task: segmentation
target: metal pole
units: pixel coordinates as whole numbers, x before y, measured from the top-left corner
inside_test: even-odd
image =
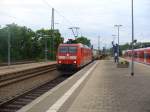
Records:
[[[131,70],[131,76],[134,76],[134,15],[133,11],[135,11],[133,9],[134,5],[133,4],[133,0],[132,1],[132,57]]]
[[[100,52],[100,35],[98,38],[98,49]]]
[[[98,49],[99,55],[101,53],[100,48],[100,35],[98,38]]]
[[[118,26],[118,64],[119,62],[119,55],[120,57],[119,52],[119,47],[120,49],[119,44],[120,46],[119,39],[119,27],[121,26]]]
[[[51,25],[52,37],[52,52],[51,50],[52,55],[52,59],[54,59],[54,49],[55,51],[54,46],[54,8],[52,8],[52,12]]]
[[[10,59],[11,53],[10,55],[11,47],[10,39],[11,37],[10,30],[8,28],[8,66],[10,66],[11,62],[10,63]]]
[[[120,45],[119,47],[120,42],[119,44],[119,39],[120,33],[119,35],[119,30],[122,25],[116,25],[114,26],[118,28],[118,50],[117,48],[118,55],[118,64],[119,62],[119,53]]]
[[[47,50],[48,52],[47,45],[47,39],[45,35],[45,62],[47,62]]]

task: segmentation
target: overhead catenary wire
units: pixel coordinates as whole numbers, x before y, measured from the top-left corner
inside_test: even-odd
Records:
[[[59,11],[57,11],[59,10],[53,7],[55,6],[53,6],[48,2],[46,0],[42,0],[44,4],[45,4],[49,7],[47,8],[52,8],[50,9],[54,8],[56,13],[62,17],[68,22],[72,25],[74,24],[68,19]]]
[[[67,23],[67,24],[61,23],[63,25],[67,26],[68,28],[73,26],[73,27],[77,25],[74,24],[67,18],[61,13],[63,12],[61,12],[57,9],[53,7],[55,6],[53,6],[48,2],[46,0],[42,0],[44,4],[45,4],[49,7],[47,8],[51,8],[50,9],[54,8],[56,13],[64,19]],[[68,23],[69,23],[70,24],[68,24]]]
[[[72,26],[74,24],[69,20],[64,16],[64,15],[59,12],[61,11],[59,11],[55,8],[55,12],[62,17],[63,17],[63,19],[68,23],[72,25],[62,24],[65,25],[68,27]],[[13,19],[18,20],[24,23],[28,23],[24,20],[19,18],[6,13],[0,12],[2,16],[3,15],[9,17]],[[53,8],[54,8],[53,6],[49,4],[46,0],[42,0],[42,2],[48,6],[48,8],[52,9]]]
[[[62,12],[55,8],[55,13],[63,19],[60,19],[60,20],[59,24],[64,27],[66,27],[67,30],[69,27],[73,27],[76,26],[72,21],[65,16],[64,17],[64,13],[63,15]],[[16,21],[20,21],[22,23],[26,23],[28,22],[20,18],[13,16],[13,15],[1,12],[0,13],[2,13],[2,15],[7,16],[13,19],[14,19],[15,24],[16,22],[19,23]],[[42,1],[41,4],[43,2],[46,6],[47,4],[47,6],[50,10],[55,7],[52,6],[54,5],[52,5],[46,0],[40,0]]]
[[[60,15],[62,17],[73,26],[74,26],[74,24],[64,16],[56,9],[55,8],[56,13]]]

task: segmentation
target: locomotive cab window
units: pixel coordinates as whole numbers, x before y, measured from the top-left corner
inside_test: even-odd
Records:
[[[150,53],[145,53],[145,57],[146,59],[150,59]]]
[[[69,47],[69,53],[76,53],[77,51],[77,47]]]
[[[67,53],[68,51],[68,47],[60,47],[59,50],[60,53]]]

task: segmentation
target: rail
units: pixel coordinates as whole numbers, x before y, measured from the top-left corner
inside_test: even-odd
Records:
[[[15,72],[11,74],[10,72],[9,74],[6,74],[0,77],[0,91],[3,92],[3,90],[7,90],[5,88],[10,88],[10,86],[14,84],[15,85],[16,84],[16,85],[19,84],[19,82],[23,82],[24,81],[30,80],[35,77],[35,78],[40,76],[40,77],[45,77],[44,74],[48,73],[48,72],[51,72],[56,70],[56,64],[52,64],[52,65],[46,65],[41,67],[37,67],[37,68],[32,68],[33,69],[23,70],[23,71]],[[0,95],[1,97],[0,97],[0,106],[2,104],[9,101],[10,100],[14,99],[15,97],[18,97],[20,95],[26,93],[28,91],[36,87],[41,85],[41,84],[46,83],[46,80],[44,80],[40,82],[40,80],[38,84],[35,84],[28,87],[28,88],[23,88],[23,90],[19,90],[17,91],[18,88],[16,88],[16,90],[14,90],[12,89],[12,92],[13,94],[12,95],[9,95],[9,97],[7,95],[4,95],[1,93],[1,95]],[[13,91],[17,91],[18,91],[13,93]]]

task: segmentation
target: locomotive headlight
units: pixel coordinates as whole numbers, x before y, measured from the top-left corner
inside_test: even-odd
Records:
[[[66,56],[69,56],[68,52]]]
[[[75,64],[78,62],[74,61],[74,65]]]
[[[61,62],[62,61],[58,61],[59,65]]]

